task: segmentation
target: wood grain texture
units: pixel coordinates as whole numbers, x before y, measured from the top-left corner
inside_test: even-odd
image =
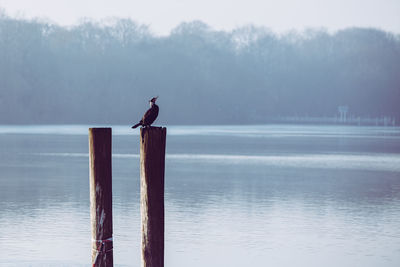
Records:
[[[140,154],[141,198],[141,211],[142,233],[142,256],[141,267],[164,267],[164,182],[165,160],[166,134],[166,128],[162,127],[143,127],[140,132],[141,137]]]
[[[112,223],[112,194],[111,139],[111,128],[89,128],[89,150],[90,184],[90,206],[91,218],[92,240],[92,266],[113,266],[113,245],[112,238],[113,234]]]

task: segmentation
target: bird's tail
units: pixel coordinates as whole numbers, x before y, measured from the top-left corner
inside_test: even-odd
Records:
[[[131,127],[132,129],[136,128],[141,125],[141,122],[138,123]]]

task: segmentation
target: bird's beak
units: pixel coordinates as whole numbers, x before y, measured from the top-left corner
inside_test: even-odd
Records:
[[[151,103],[154,98],[154,102],[157,100],[158,96],[155,97],[150,100],[149,99],[149,103],[150,101]]]

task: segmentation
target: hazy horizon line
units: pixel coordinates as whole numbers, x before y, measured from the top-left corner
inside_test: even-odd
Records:
[[[33,22],[55,26],[71,30],[84,24],[89,23],[100,27],[115,26],[118,21],[123,21],[125,20],[130,21],[140,27],[144,27],[151,36],[158,37],[168,37],[172,35],[174,31],[183,25],[197,23],[205,25],[210,32],[219,32],[232,33],[238,30],[249,28],[260,29],[267,33],[279,36],[284,36],[293,33],[304,34],[308,32],[308,31],[325,32],[331,35],[334,35],[339,32],[351,29],[371,29],[380,31],[400,37],[400,31],[398,32],[388,30],[375,26],[356,26],[358,25],[335,28],[331,28],[324,26],[310,26],[299,28],[294,27],[289,29],[281,30],[277,30],[265,25],[258,25],[255,23],[246,23],[238,25],[229,29],[216,27],[200,19],[184,20],[178,23],[167,32],[157,32],[151,24],[143,23],[129,17],[108,16],[98,19],[91,17],[81,17],[73,23],[61,23],[45,16],[28,16],[22,12],[15,15],[8,14],[6,10],[0,6],[0,18],[4,17],[15,20],[20,21]]]

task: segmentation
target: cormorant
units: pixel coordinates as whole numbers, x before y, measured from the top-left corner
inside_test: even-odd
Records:
[[[158,97],[158,96],[153,98],[148,102],[150,103],[150,107],[143,116],[139,123],[138,123],[131,127],[134,128],[135,128],[139,126],[145,126],[143,127],[149,126],[154,122],[157,117],[159,112],[159,108],[155,103]]]

